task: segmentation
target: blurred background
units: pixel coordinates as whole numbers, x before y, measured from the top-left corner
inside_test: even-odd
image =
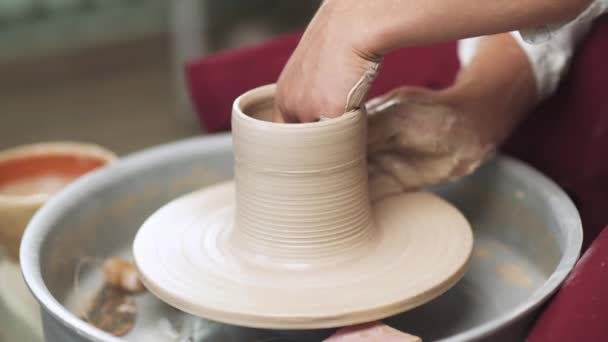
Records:
[[[14,146],[38,142],[65,140],[95,143],[123,155],[152,146],[204,133],[193,111],[184,82],[183,69],[186,61],[223,50],[254,44],[276,35],[303,29],[321,1],[249,0],[0,0],[0,150]],[[0,249],[0,342],[37,342],[42,339],[37,306],[27,292],[17,264],[6,258]]]
[[[202,133],[193,113],[183,81],[182,68],[186,60],[218,51],[255,43],[271,36],[303,28],[319,5],[320,0],[298,1],[260,0],[0,0],[0,149],[32,142],[55,140],[74,140],[98,143],[122,155],[147,147]]]

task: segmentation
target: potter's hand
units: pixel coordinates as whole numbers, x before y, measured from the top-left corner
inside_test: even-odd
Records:
[[[345,13],[343,8],[336,8],[335,2],[325,1],[309,25],[299,44],[281,74],[277,84],[273,121],[278,122],[314,122],[322,117],[329,118],[337,117],[349,109],[361,105],[377,72],[381,58],[365,47],[363,40],[366,35],[366,27],[356,23],[362,20],[356,13]]]
[[[370,84],[375,77],[383,55],[398,48],[509,31],[549,24],[563,23],[575,18],[592,0],[512,0],[490,1],[468,0],[435,0],[430,3],[426,0],[402,1],[398,0],[357,1],[347,0],[324,0],[278,80],[274,120],[280,122],[311,122],[323,117],[336,117],[347,109],[360,105],[364,99]]]
[[[377,197],[397,192],[410,190],[454,179],[471,173],[485,160],[491,156],[496,147],[506,139],[517,124],[521,121],[536,102],[536,82],[527,56],[510,34],[500,34],[484,38],[480,43],[478,52],[472,62],[461,69],[453,85],[440,91],[418,88],[400,88],[380,98],[369,101],[367,105],[370,118],[368,132],[368,155],[370,162],[370,177],[372,196]]]
[[[496,144],[487,141],[479,128],[477,102],[469,101],[459,101],[458,97],[451,96],[449,92],[437,91],[420,88],[403,87],[397,89],[382,97],[369,101],[367,105],[369,116],[368,139],[368,150],[370,181],[373,197],[377,198],[388,194],[411,190],[461,177],[470,173],[492,154]]]

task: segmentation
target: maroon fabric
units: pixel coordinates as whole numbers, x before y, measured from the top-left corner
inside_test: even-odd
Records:
[[[191,61],[186,64],[186,80],[188,84],[191,99],[198,114],[203,129],[211,133],[229,129],[231,108],[234,99],[246,91],[264,84],[275,82],[299,39],[299,34],[283,36],[262,44],[240,49],[230,50]]]
[[[529,117],[514,134],[507,145],[505,150],[530,163],[552,178],[571,195],[581,214],[585,236],[583,250],[588,249],[562,288],[539,318],[529,337],[532,342],[608,341],[608,228],[597,238],[602,227],[608,223],[608,137],[608,71],[605,66],[608,61],[608,15],[599,20],[578,51],[569,74],[562,83],[557,93]]]
[[[528,342],[564,342],[577,341],[593,342],[608,341],[608,227],[606,227],[589,248],[579,261],[575,269],[569,276],[560,290],[535,325],[528,338]]]
[[[584,244],[585,248],[593,241],[599,232],[608,222],[608,55],[608,16],[604,16],[596,24],[591,32],[578,50],[569,73],[563,81],[556,94],[540,107],[519,127],[506,145],[504,150],[530,163],[554,180],[571,195],[581,214],[585,231]]]
[[[219,53],[189,62],[186,66],[186,76],[192,100],[204,129],[209,132],[216,132],[230,129],[230,113],[232,103],[237,96],[255,87],[276,82],[281,71],[300,39],[300,33],[283,36],[267,42],[249,47]],[[371,91],[371,96],[379,95],[400,85],[407,84],[425,86],[432,88],[445,87],[451,83],[459,67],[455,52],[455,42],[429,47],[422,47],[399,50],[387,56],[381,73]]]

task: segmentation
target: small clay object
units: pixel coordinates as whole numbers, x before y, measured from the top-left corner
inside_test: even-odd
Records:
[[[144,292],[145,288],[139,279],[137,270],[131,262],[117,257],[112,257],[104,262],[103,267],[104,277],[106,284],[117,288],[132,294]]]
[[[104,286],[100,292],[96,295],[82,319],[92,325],[102,330],[115,336],[123,336],[129,332],[134,326],[137,312],[136,304],[132,296],[127,292],[113,286]]]
[[[342,328],[323,342],[404,342],[423,342],[420,338],[400,331],[387,325],[377,322]]]

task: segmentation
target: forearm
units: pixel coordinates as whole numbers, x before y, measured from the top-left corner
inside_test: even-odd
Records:
[[[537,102],[537,92],[536,82],[530,61],[520,46],[509,33],[484,37],[473,60],[461,70],[453,86],[443,91],[444,95],[456,106],[465,107],[461,110],[473,116],[472,121],[476,122],[478,132],[484,143],[499,144],[507,137],[515,126]]]
[[[589,5],[591,0],[426,0],[382,0],[374,1],[326,0],[317,15],[329,16],[337,25],[354,31],[355,47],[365,53],[382,55],[395,48],[511,31],[546,24],[554,24],[572,19]]]

